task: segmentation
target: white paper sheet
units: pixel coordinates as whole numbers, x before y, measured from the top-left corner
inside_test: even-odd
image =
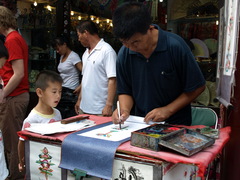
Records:
[[[132,116],[128,116],[130,117],[125,121],[128,122],[132,122],[137,123],[146,124],[144,121],[144,117],[136,116],[130,115]],[[148,125],[157,124],[163,124],[166,122],[157,122],[149,121]]]
[[[112,141],[119,141],[127,138],[131,136],[131,132],[135,131],[139,129],[145,128],[145,127],[149,126],[148,124],[144,124],[128,122],[125,122],[124,125],[121,130],[116,128],[116,126],[120,126],[118,125],[112,124],[104,127],[95,129],[78,135],[83,136],[94,138],[107,140]]]
[[[31,124],[31,127],[25,129],[28,131],[44,135],[58,133],[69,132],[82,129],[88,127],[95,125],[95,122],[91,120],[82,120],[80,121],[79,121],[67,124],[61,124],[61,122],[60,121],[51,123],[43,124],[39,123],[35,123]]]
[[[152,123],[146,124],[143,117],[135,116],[129,116],[129,117],[124,123],[122,126],[121,130],[119,129],[119,125],[113,124],[96,129],[80,134],[77,135],[82,136],[94,138],[107,140],[112,141],[118,141],[131,137],[131,132],[150,126]]]

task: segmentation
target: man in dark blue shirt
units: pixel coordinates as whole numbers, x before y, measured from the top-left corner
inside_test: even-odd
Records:
[[[174,124],[191,125],[191,109],[190,104],[205,88],[205,81],[203,76],[193,55],[188,46],[182,38],[175,34],[161,30],[159,26],[151,24],[151,15],[143,4],[135,2],[128,2],[117,8],[113,16],[113,32],[122,42],[124,46],[120,50],[118,54],[117,65],[117,91],[120,104],[121,114],[120,120],[117,114],[117,109],[113,114],[112,118],[114,123],[124,122],[128,118],[131,110],[134,115],[145,117],[144,121],[148,123],[150,120],[155,121],[164,121],[170,124]]]

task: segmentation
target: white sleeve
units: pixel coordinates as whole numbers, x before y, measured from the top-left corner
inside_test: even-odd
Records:
[[[108,78],[115,77],[116,77],[116,60],[117,56],[114,50],[112,50],[107,52],[106,51],[105,58],[105,65],[106,73]]]
[[[60,111],[58,109],[54,108],[55,114],[55,120],[57,121],[62,120],[62,117]]]
[[[73,64],[74,65],[75,65],[80,62],[81,62],[81,60],[78,54],[74,52],[73,52],[71,57],[71,61]]]

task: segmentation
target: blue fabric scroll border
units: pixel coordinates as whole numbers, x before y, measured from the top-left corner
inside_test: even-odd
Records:
[[[120,144],[129,140],[130,140],[130,137],[119,141],[110,141],[99,139],[81,136],[77,135],[82,133],[106,126],[112,124],[112,122],[99,125],[86,129],[73,133],[67,136],[62,143],[61,154],[61,162],[59,166],[61,168],[72,170],[76,168],[87,172],[87,174],[98,177],[106,179],[111,179],[112,176],[113,164],[114,159],[116,150]]]

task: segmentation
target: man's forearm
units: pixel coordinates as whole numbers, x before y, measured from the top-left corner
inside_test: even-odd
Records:
[[[171,115],[175,114],[178,111],[184,107],[189,104],[195,99],[204,91],[205,87],[205,84],[204,86],[200,87],[197,89],[191,92],[185,93],[183,93],[176,99],[171,103],[166,106],[171,113]]]
[[[109,78],[108,83],[108,95],[106,103],[107,106],[113,106],[114,99],[116,95],[116,78]]]
[[[128,112],[129,115],[130,113],[130,112],[133,106],[133,100],[132,96],[126,94],[122,94],[118,96],[118,100],[120,101],[121,112],[123,113],[124,111]]]

